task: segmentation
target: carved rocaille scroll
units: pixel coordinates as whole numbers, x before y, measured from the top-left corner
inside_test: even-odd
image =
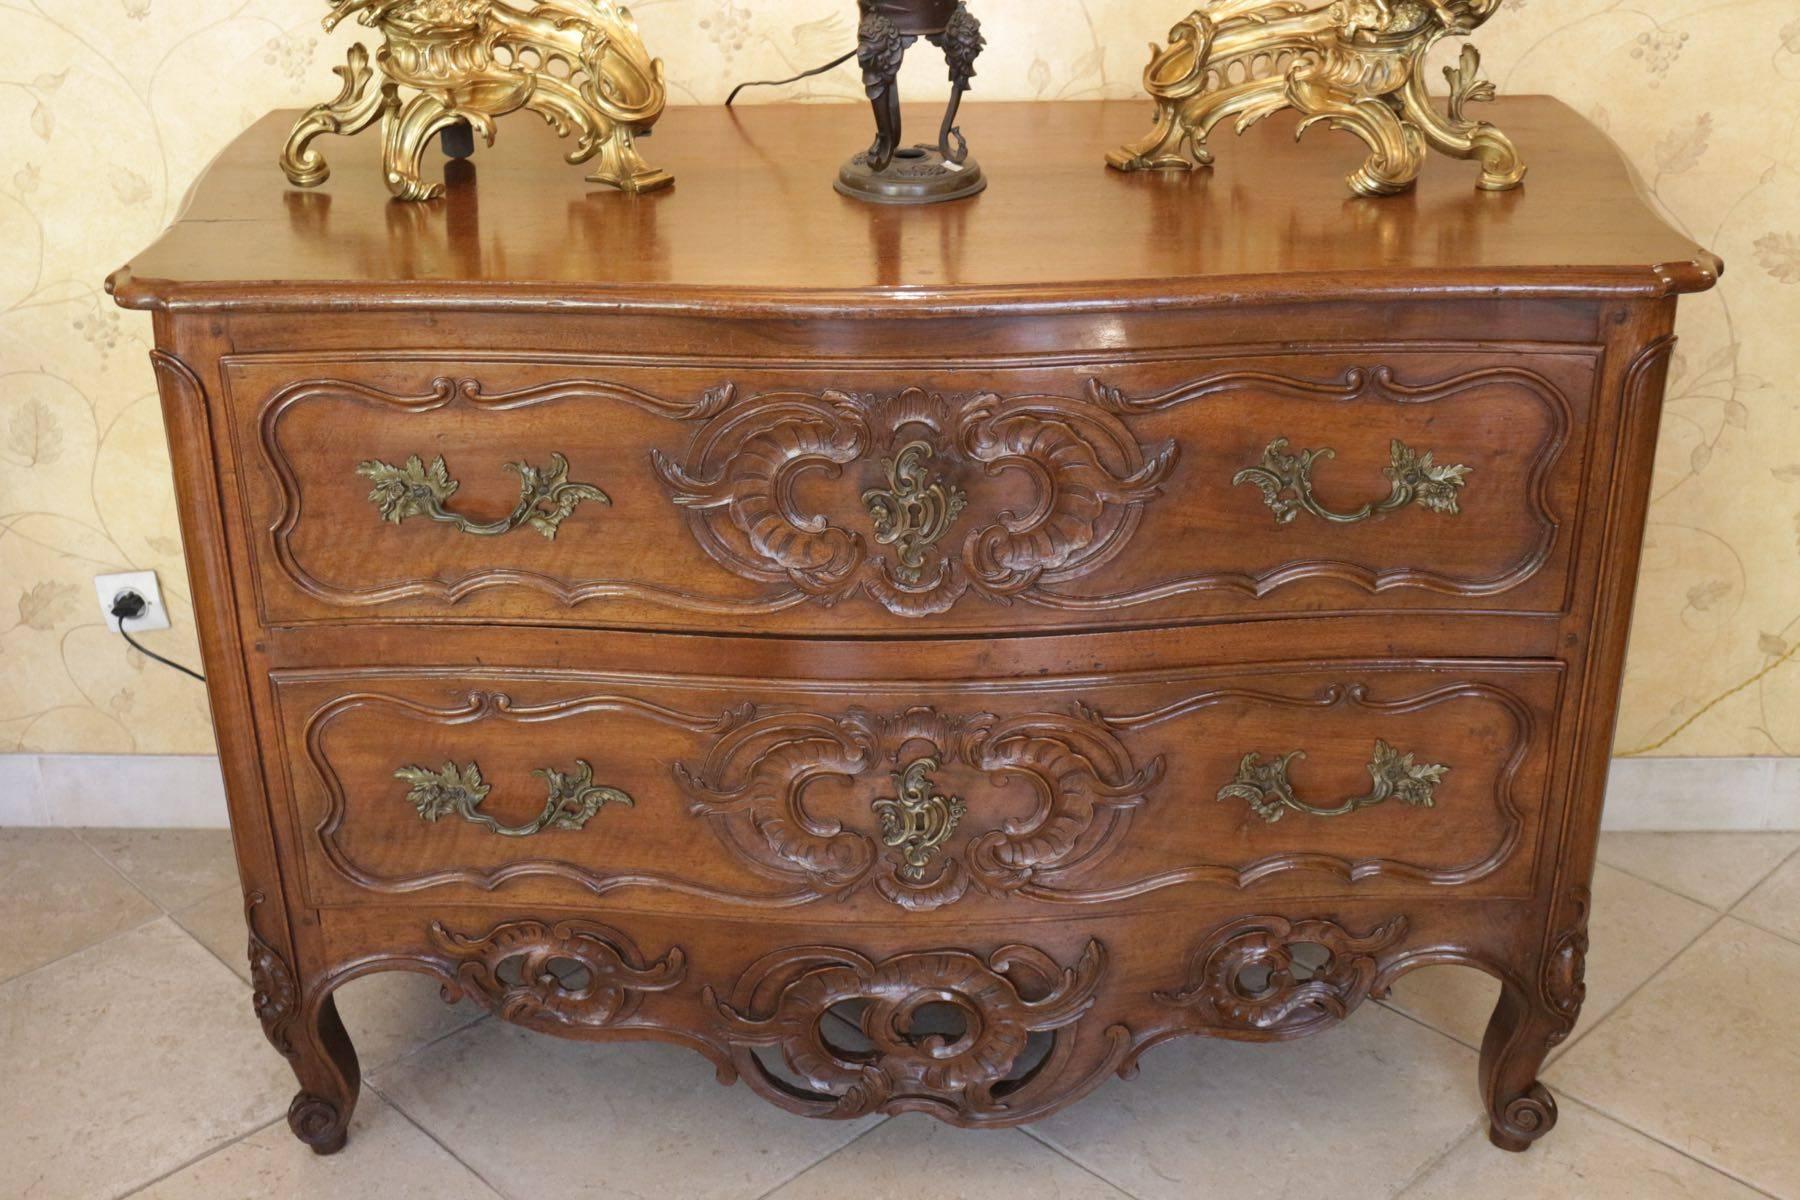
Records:
[[[1115,413],[1083,400],[1052,396],[945,396],[913,388],[887,398],[842,392],[767,392],[709,421],[681,463],[658,452],[654,463],[674,502],[688,510],[691,529],[708,556],[744,579],[791,585],[815,602],[831,605],[862,591],[897,616],[922,617],[946,612],[971,591],[1002,603],[1088,574],[1104,563],[1132,536],[1143,508],[1158,496],[1178,457],[1174,442],[1142,447]],[[794,488],[810,474],[832,480],[848,474],[870,517],[861,529],[841,526],[799,505]],[[1020,472],[1036,486],[1036,502],[1022,512],[1011,511],[984,493],[983,482],[1005,472]],[[893,557],[871,552],[870,540],[895,547]]]
[[[628,936],[609,926],[582,920],[558,921],[518,920],[498,925],[482,936],[459,935],[437,922],[431,924],[432,941],[450,961],[455,984],[446,985],[446,999],[454,1000],[471,991],[505,1020],[529,1027],[576,1036],[583,1031],[615,1026],[631,1018],[647,994],[671,991],[684,980],[687,956],[675,946],[661,959],[650,963]]]
[[[1073,1046],[1072,1026],[1090,1009],[1107,962],[1102,943],[1090,939],[1076,964],[1064,969],[1041,950],[1019,945],[1003,946],[984,959],[961,949],[947,949],[901,954],[878,962],[848,949],[808,945],[774,952],[748,967],[727,999],[708,987],[704,997],[740,1071],[761,1094],[785,1108],[818,1117],[851,1118],[881,1111],[921,1111],[962,1124],[1002,1123],[1030,1118],[1053,1091],[1066,1100],[1069,1084],[1063,1077]],[[803,1091],[771,1074],[753,1051],[771,1048],[806,1086]],[[867,1045],[850,1045],[827,1026],[834,1009],[856,1025]],[[1053,1034],[1044,1061],[1022,1070],[1031,1034]]]
[[[291,969],[277,950],[257,933],[257,909],[268,900],[264,892],[252,891],[246,896],[245,917],[248,934],[248,954],[253,992],[252,999],[254,1010],[270,1043],[285,1056],[292,1057],[294,1051],[289,1031],[298,1011],[298,989]]]
[[[1144,804],[1164,769],[1160,758],[1140,768],[1119,738],[1084,710],[1000,718],[986,713],[958,716],[921,706],[888,716],[854,708],[840,716],[754,709],[718,739],[700,765],[676,767],[696,814],[705,815],[733,851],[763,868],[805,883],[822,895],[844,895],[872,886],[891,902],[911,910],[935,909],[962,899],[971,886],[989,894],[1006,894],[1025,884],[1054,888],[1057,875],[1101,860],[1122,842],[1131,812]],[[832,779],[871,785],[857,807],[869,815],[861,828],[820,821],[807,811],[804,793]],[[949,797],[943,774],[953,769],[970,785]],[[960,825],[967,839],[957,851],[948,842]]]
[[[1193,1023],[1208,1030],[1251,1032],[1269,1038],[1297,1037],[1344,1018],[1369,995],[1378,971],[1377,955],[1395,945],[1408,927],[1404,917],[1396,917],[1360,937],[1329,920],[1292,921],[1278,916],[1253,916],[1234,921],[1209,934],[1192,956],[1186,986],[1178,992],[1159,994],[1159,999],[1185,1010]],[[1312,951],[1311,957],[1301,957],[1302,948]]]
[[[1586,958],[1589,946],[1588,923],[1591,906],[1591,890],[1581,887],[1572,899],[1573,915],[1567,927],[1558,938],[1546,963],[1543,980],[1544,993],[1551,1009],[1566,1024],[1550,1033],[1549,1044],[1553,1046],[1562,1043],[1574,1029],[1586,998]]]

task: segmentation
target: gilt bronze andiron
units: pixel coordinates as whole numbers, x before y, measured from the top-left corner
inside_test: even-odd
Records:
[[[472,151],[474,130],[493,143],[496,118],[525,108],[537,113],[563,136],[577,136],[570,163],[599,162],[589,180],[634,193],[670,185],[672,176],[643,162],[634,144],[661,116],[667,99],[661,62],[648,56],[628,8],[608,0],[428,0],[331,0],[324,26],[329,31],[351,16],[383,35],[372,69],[363,44],[351,46],[339,97],[310,110],[297,122],[281,157],[281,166],[294,186],[313,187],[326,181],[330,169],[311,143],[322,134],[354,135],[381,120],[385,182],[397,199],[426,201],[443,195],[444,187],[421,179],[423,152],[441,134],[448,154],[462,158]],[[403,102],[402,87],[417,93]]]
[[[1107,156],[1110,165],[1118,170],[1191,169],[1214,161],[1204,143],[1215,126],[1232,117],[1238,132],[1286,107],[1301,113],[1300,133],[1321,121],[1359,137],[1371,151],[1366,163],[1348,177],[1350,189],[1363,197],[1395,194],[1411,188],[1422,170],[1428,149],[1481,163],[1480,188],[1498,192],[1518,187],[1527,171],[1513,143],[1493,125],[1465,116],[1468,103],[1494,99],[1494,86],[1480,78],[1480,54],[1465,44],[1457,66],[1444,68],[1451,88],[1444,113],[1428,96],[1423,67],[1428,53],[1443,38],[1467,36],[1494,14],[1505,0],[1205,0],[1173,30],[1168,48],[1153,47],[1144,85],[1157,103],[1156,127],[1145,138]]]
[[[836,186],[838,191],[855,198],[887,204],[928,204],[974,196],[987,186],[982,169],[970,155],[956,120],[963,97],[975,73],[974,63],[985,44],[978,21],[960,0],[858,0],[861,16],[857,56],[876,119],[877,135],[870,148],[843,165]],[[898,75],[906,52],[922,36],[945,52],[953,89],[936,145],[903,147]]]

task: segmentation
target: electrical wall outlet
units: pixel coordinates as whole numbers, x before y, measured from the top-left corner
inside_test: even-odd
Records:
[[[161,594],[159,582],[154,571],[98,576],[95,580],[96,591],[103,616],[111,632],[120,632],[120,621],[111,614],[116,598],[125,592],[134,591],[144,598],[146,605],[143,615],[130,619],[127,630],[133,633],[170,629],[171,622]]]

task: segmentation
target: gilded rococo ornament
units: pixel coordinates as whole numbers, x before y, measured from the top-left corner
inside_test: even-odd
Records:
[[[297,123],[281,156],[281,167],[295,186],[314,187],[328,179],[329,167],[311,143],[322,134],[354,135],[381,120],[386,184],[398,199],[427,200],[443,195],[443,185],[422,180],[422,159],[434,136],[444,134],[446,149],[459,158],[473,151],[472,130],[493,144],[496,118],[525,108],[539,114],[562,136],[576,135],[577,143],[567,157],[571,164],[599,160],[589,180],[636,193],[668,186],[673,176],[644,162],[634,144],[661,116],[666,100],[662,62],[648,56],[628,8],[609,0],[528,0],[516,6],[503,0],[329,0],[332,8],[322,23],[328,32],[352,15],[384,37],[372,69],[362,43],[350,48],[340,96],[309,111]],[[417,93],[403,101],[402,87]]]
[[[1502,191],[1518,187],[1527,171],[1510,139],[1493,125],[1467,117],[1468,103],[1494,99],[1494,86],[1480,78],[1480,53],[1466,44],[1457,66],[1444,68],[1451,90],[1443,113],[1428,96],[1424,65],[1431,48],[1443,38],[1467,36],[1496,12],[1504,0],[1208,0],[1172,30],[1168,48],[1153,48],[1144,83],[1159,107],[1152,133],[1108,156],[1109,165],[1124,171],[1191,168],[1214,161],[1205,144],[1213,128],[1230,117],[1238,132],[1284,108],[1301,113],[1300,134],[1318,121],[1361,138],[1371,152],[1365,163],[1347,178],[1351,190],[1365,196],[1397,194],[1413,186],[1424,165],[1427,149],[1481,163],[1480,189]]]

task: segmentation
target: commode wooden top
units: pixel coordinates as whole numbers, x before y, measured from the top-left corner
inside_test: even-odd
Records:
[[[121,303],[135,308],[251,304],[288,309],[356,305],[594,308],[663,312],[874,316],[1147,308],[1337,296],[1655,296],[1706,289],[1717,279],[1719,261],[1673,230],[1638,197],[1617,147],[1570,109],[1551,99],[1525,96],[1492,106],[1534,168],[1519,192],[1479,193],[1470,166],[1435,162],[1413,194],[1381,200],[1347,199],[1341,179],[1365,154],[1356,140],[1314,133],[1295,146],[1291,118],[1270,118],[1238,140],[1221,130],[1210,173],[1123,176],[1105,169],[1103,154],[1140,131],[1150,109],[1137,102],[972,105],[963,123],[993,185],[971,202],[907,211],[864,205],[837,195],[829,184],[842,160],[870,138],[870,115],[861,104],[670,110],[645,150],[678,178],[673,191],[632,198],[586,183],[549,130],[520,120],[474,158],[474,177],[431,205],[391,204],[378,172],[379,138],[343,139],[331,146],[334,178],[312,193],[291,189],[273,164],[295,114],[274,112],[229,146],[195,187],[180,221],[111,282]],[[908,114],[913,133],[935,128],[936,115],[923,107]]]

